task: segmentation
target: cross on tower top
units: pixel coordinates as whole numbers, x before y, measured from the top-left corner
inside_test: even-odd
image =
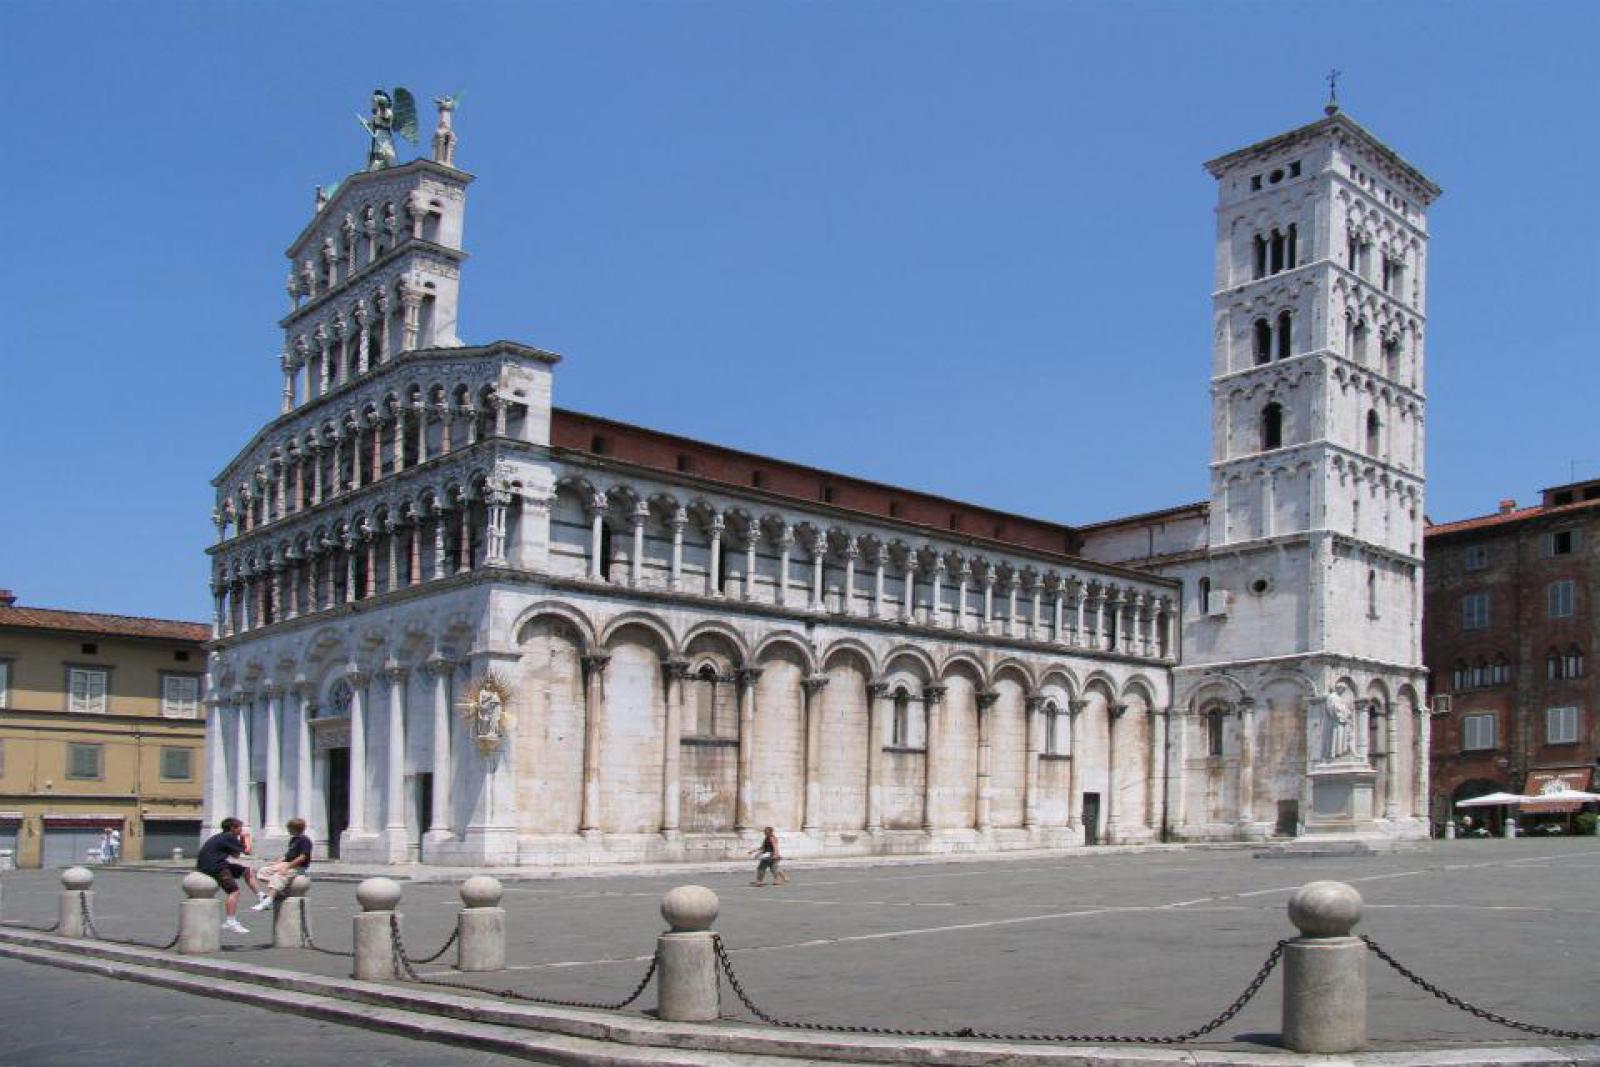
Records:
[[[1329,98],[1324,110],[1327,115],[1332,115],[1340,110],[1337,98],[1337,82],[1342,72],[1336,69],[1331,69],[1325,79],[1329,86]]]

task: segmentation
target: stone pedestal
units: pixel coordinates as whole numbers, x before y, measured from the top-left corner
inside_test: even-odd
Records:
[[[185,898],[180,905],[177,951],[188,956],[220,952],[220,930],[222,919],[222,903],[215,898],[219,887],[213,878],[196,870],[186,875],[181,882]]]
[[[1309,771],[1311,799],[1310,809],[1304,816],[1304,830],[1307,835],[1348,834],[1370,834],[1379,832],[1374,817],[1374,789],[1377,771],[1363,762],[1326,763]]]
[[[84,916],[88,914],[93,902],[93,872],[86,867],[70,867],[61,874],[62,890],[59,905],[59,923],[57,932],[60,937],[83,938],[88,936],[87,925]]]
[[[286,895],[275,905],[273,917],[273,943],[275,947],[300,948],[305,927],[305,911],[308,905],[306,895],[310,886],[309,877],[297,874],[286,888]]]
[[[1355,1052],[1364,1048],[1367,1040],[1367,947],[1359,937],[1349,935],[1361,916],[1362,900],[1354,888],[1340,882],[1313,882],[1298,890],[1287,907],[1290,918],[1302,935],[1285,945],[1283,959],[1282,1035],[1285,1046],[1297,1053],[1332,1054]]]
[[[393,930],[394,910],[401,897],[401,889],[398,883],[386,878],[370,878],[357,887],[357,898],[364,911],[353,918],[353,938],[354,948],[352,977],[365,980],[393,980],[396,976]]]
[[[702,886],[681,886],[667,892],[660,910],[672,929],[658,937],[657,950],[658,971],[656,976],[659,1018],[670,1021],[706,1022],[717,1020],[720,1010],[718,964],[711,926],[720,910],[720,904],[714,892]]]
[[[496,971],[504,969],[506,964],[506,912],[499,905],[503,892],[500,882],[492,877],[480,875],[467,879],[459,890],[463,906],[458,918],[457,969],[466,972]]]

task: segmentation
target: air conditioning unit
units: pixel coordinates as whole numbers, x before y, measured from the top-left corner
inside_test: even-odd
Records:
[[[1439,715],[1449,714],[1452,709],[1452,696],[1445,694],[1437,694],[1432,699],[1432,710],[1434,714]]]
[[[1224,617],[1228,615],[1232,601],[1232,596],[1230,592],[1217,590],[1210,593],[1205,606],[1205,614],[1210,617]]]

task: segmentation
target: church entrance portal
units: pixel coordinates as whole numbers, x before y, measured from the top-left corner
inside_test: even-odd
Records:
[[[1086,791],[1083,795],[1083,811],[1084,845],[1097,845],[1101,843],[1099,823],[1100,819],[1100,794]]]
[[[347,828],[349,820],[349,759],[350,753],[348,748],[332,748],[327,751],[325,793],[328,807],[326,853],[330,859],[338,859],[340,837]]]

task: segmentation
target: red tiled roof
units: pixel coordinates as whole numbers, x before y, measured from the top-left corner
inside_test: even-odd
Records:
[[[211,626],[204,624],[184,621],[27,607],[0,606],[0,628],[38,629],[100,635],[163,639],[186,642],[203,642],[211,639]]]
[[[1600,500],[1586,500],[1558,506],[1537,505],[1501,513],[1497,513],[1429,526],[1425,530],[1425,538],[1490,528],[1529,520],[1534,518],[1574,512],[1587,508],[1600,507]]]

